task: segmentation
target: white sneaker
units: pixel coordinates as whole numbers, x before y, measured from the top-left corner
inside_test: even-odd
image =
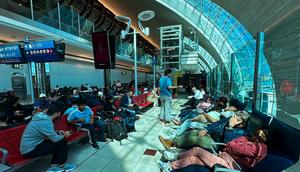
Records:
[[[169,151],[165,151],[164,150],[163,155],[168,161],[172,161],[176,160],[178,156],[176,154]]]
[[[162,161],[158,160],[157,163],[158,167],[164,172],[171,172],[172,170],[171,163],[168,162],[166,163]]]
[[[46,172],[64,172],[64,169],[61,168],[57,166],[51,166],[53,167],[49,167]]]
[[[71,163],[65,163],[63,168],[64,170],[64,172],[70,172],[77,168],[77,164]]]

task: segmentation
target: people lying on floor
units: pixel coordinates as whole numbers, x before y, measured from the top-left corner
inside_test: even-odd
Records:
[[[231,169],[240,170],[250,168],[254,166],[266,157],[267,153],[267,147],[266,143],[268,135],[266,130],[260,129],[255,132],[253,137],[251,138],[243,136],[235,139],[226,144],[225,148],[217,155],[214,154],[204,149],[199,147],[195,147],[185,152],[181,153],[177,156],[171,153],[165,153],[168,159],[173,162],[169,162],[165,163],[161,161],[158,161],[158,166],[165,172],[183,168],[192,165],[196,165],[205,166],[211,169],[217,164],[219,164],[227,168]]]
[[[180,114],[179,117],[181,118],[177,119],[173,118],[172,121],[176,125],[180,125],[186,121],[186,120],[190,120],[193,122],[198,122],[206,124],[213,123],[218,121],[223,117],[228,118],[232,116],[237,110],[237,108],[233,106],[231,106],[222,110],[222,112],[216,110],[205,113],[200,113],[193,111],[186,111]]]
[[[181,112],[191,111],[199,113],[214,111],[222,111],[222,109],[225,109],[227,104],[227,98],[223,97],[221,97],[214,103],[213,104],[210,97],[207,97],[206,100],[202,101],[197,105],[196,104],[196,109],[192,109],[191,107],[187,107],[181,110]],[[181,113],[180,117],[184,117],[183,113],[182,115]]]
[[[199,147],[209,148],[213,140],[219,142],[224,142],[226,143],[238,137],[248,135],[248,131],[246,129],[247,122],[250,116],[248,112],[244,111],[239,111],[233,116],[229,118],[223,118],[219,121],[215,123],[211,124],[207,126],[202,129],[196,129],[185,132],[179,135],[178,136],[176,132],[170,139],[166,139],[161,136],[159,138],[163,145],[168,149],[171,147],[186,148],[186,147],[201,146]]]
[[[207,109],[211,107],[213,105],[211,97],[208,96],[205,100],[204,98],[202,102],[201,100],[200,103],[196,106],[196,110],[198,113],[202,113]]]
[[[191,96],[188,96],[189,100],[185,103],[182,105],[180,106],[184,107],[188,106],[194,109],[197,105],[203,98],[203,96],[205,93],[203,89],[201,91],[196,88],[197,87],[192,87],[192,92],[195,93]]]
[[[222,111],[222,109],[225,109],[227,105],[227,103],[228,101],[226,97],[219,97],[216,102],[217,103],[215,103],[204,111],[204,112],[217,111]]]
[[[47,171],[71,171],[75,169],[78,165],[71,163],[66,163],[68,156],[68,150],[67,143],[65,139],[71,135],[71,132],[67,131],[60,131],[56,132],[54,129],[54,125],[52,121],[54,119],[60,115],[59,113],[60,109],[55,106],[57,105],[53,104],[44,112],[39,112],[35,114],[30,122],[26,127],[22,136],[20,146],[20,151],[23,157],[28,158],[34,158],[43,156],[48,155],[52,155],[51,165]]]
[[[89,131],[90,142],[93,148],[95,149],[99,149],[99,147],[97,143],[97,141],[103,142],[107,141],[106,140],[104,135],[106,126],[105,123],[105,121],[98,118],[95,118],[95,116],[93,116],[93,111],[88,107],[84,101],[80,100],[78,100],[77,104],[78,108],[71,112],[69,114],[67,119],[70,123],[78,125],[79,127],[88,129]],[[96,129],[98,129],[97,134],[96,131]],[[96,134],[98,135],[98,138],[97,139]]]
[[[191,119],[191,121],[196,122],[209,123],[213,123],[219,121],[221,118],[222,113],[218,111],[209,111],[211,112],[201,114]]]
[[[132,99],[133,95],[133,92],[129,90],[127,90],[123,96],[122,95],[120,106],[121,107],[125,108],[127,111],[131,113],[131,115],[141,114],[142,113],[138,106],[134,104]]]
[[[178,136],[182,134],[186,131],[190,129],[204,129],[202,128],[207,127],[208,124],[204,115],[199,115],[199,117],[193,117],[195,118],[185,120],[182,124],[181,123],[180,121],[173,118],[172,121],[173,122],[177,125],[181,125],[180,126],[174,131],[173,136]],[[228,111],[221,112],[222,115],[225,115],[222,117],[229,118],[235,115],[235,113],[237,110],[236,108],[232,106],[233,107],[228,108]],[[201,121],[196,119],[200,117]],[[202,116],[203,119],[201,119]],[[210,111],[209,113],[211,113]]]
[[[49,106],[50,105],[48,100],[47,99],[46,94],[42,93],[39,95],[39,99],[34,102],[34,107],[38,107],[43,110],[47,109]]]
[[[158,107],[158,99],[159,97],[157,93],[158,89],[157,88],[153,88],[151,92],[147,97],[147,101],[151,102],[155,105],[152,106],[157,107]]]
[[[179,125],[185,121],[185,120],[193,118],[199,115],[200,114],[204,113],[205,110],[211,106],[215,106],[214,105],[211,101],[211,99],[209,96],[206,100],[202,101],[197,105],[196,109],[185,108],[181,110],[181,112],[178,117],[181,119],[179,120],[175,120],[175,121],[173,119],[173,123],[174,121],[177,126],[178,125]]]

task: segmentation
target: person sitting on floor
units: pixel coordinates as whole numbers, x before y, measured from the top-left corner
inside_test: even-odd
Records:
[[[251,168],[265,158],[267,154],[267,147],[266,143],[268,135],[267,130],[259,129],[255,132],[254,137],[250,138],[244,136],[237,138],[226,144],[225,149],[217,155],[214,154],[204,149],[199,147],[195,147],[185,152],[179,154],[179,156],[173,155],[172,154],[168,156],[168,159],[174,161],[171,163],[165,163],[161,161],[158,161],[158,165],[164,172],[168,172],[172,170],[179,169],[192,165],[196,165],[205,166],[211,169],[217,164],[219,164],[227,168],[232,169],[241,170],[247,168]]]
[[[25,129],[21,140],[20,147],[20,151],[23,157],[28,158],[34,158],[52,154],[52,158],[50,168],[46,171],[56,172],[71,171],[75,169],[78,165],[71,163],[66,163],[68,155],[68,148],[67,143],[65,139],[71,135],[71,132],[67,131],[63,131],[55,132],[54,127],[52,120],[59,116],[59,107],[58,109],[54,103],[44,112],[35,113],[32,119]]]
[[[205,93],[203,89],[201,90],[203,91],[198,90],[195,86],[194,88],[193,86],[192,91],[194,94],[194,95],[187,97],[190,99],[184,104],[180,106],[184,107],[188,106],[189,107],[195,108],[198,103],[199,103],[202,98],[203,100],[203,96]]]
[[[69,121],[68,122],[79,125],[81,128],[85,128],[89,130],[89,135],[91,144],[94,149],[99,149],[99,147],[97,143],[96,132],[96,128],[99,128],[98,137],[99,135],[98,141],[103,142],[107,141],[106,140],[104,135],[106,126],[104,121],[100,119],[96,118],[94,118],[93,113],[93,111],[86,105],[84,101],[80,100],[78,100],[77,105],[78,105],[78,109],[76,109],[69,114],[67,120]]]
[[[245,130],[247,123],[250,116],[248,112],[244,111],[243,112],[239,112],[235,115],[229,118],[223,118],[219,121],[215,123],[209,125],[203,129],[199,130],[191,130],[184,133],[171,139],[166,139],[161,136],[159,138],[162,144],[168,149],[171,147],[185,148],[186,147],[198,146],[206,148],[210,148],[210,145],[213,140],[219,142],[223,137],[222,141],[226,143],[238,137],[247,135],[249,133]]]

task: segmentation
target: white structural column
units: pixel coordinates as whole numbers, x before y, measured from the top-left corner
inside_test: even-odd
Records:
[[[134,72],[135,88],[135,95],[138,95],[138,90],[137,92],[138,88],[138,83],[137,79],[138,81],[137,68],[137,47],[136,34],[137,34],[135,29],[133,29],[134,43]]]

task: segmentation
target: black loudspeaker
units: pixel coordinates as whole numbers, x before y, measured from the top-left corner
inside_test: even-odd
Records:
[[[111,36],[110,38],[107,31],[103,31],[105,32],[96,32],[92,33],[92,39],[93,49],[95,68],[98,69],[110,69],[115,68],[115,37]]]
[[[116,37],[114,36],[109,36],[110,52],[111,61],[109,62],[111,62],[110,65],[110,69],[115,69],[116,61],[116,47],[115,49],[116,45],[115,46],[116,42]]]

